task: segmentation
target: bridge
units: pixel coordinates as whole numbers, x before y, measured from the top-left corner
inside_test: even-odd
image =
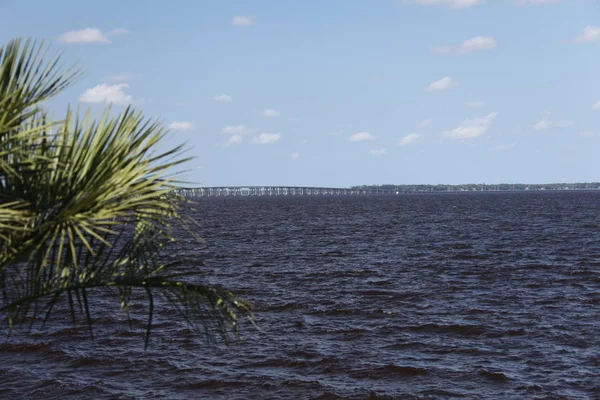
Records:
[[[232,196],[306,196],[345,195],[386,195],[398,193],[390,190],[367,189],[345,188],[307,187],[279,186],[225,186],[223,187],[211,187],[183,188],[176,190],[178,194],[188,197],[209,197]]]

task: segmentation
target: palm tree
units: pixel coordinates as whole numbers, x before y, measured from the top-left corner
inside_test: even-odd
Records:
[[[129,107],[114,118],[107,109],[96,121],[87,113],[81,117],[70,109],[62,121],[51,121],[41,106],[42,102],[64,90],[82,76],[77,68],[61,69],[59,54],[51,54],[43,43],[17,39],[0,49],[0,288],[2,295],[0,310],[12,330],[16,322],[41,318],[45,324],[57,303],[65,304],[70,311],[73,322],[86,321],[93,339],[93,300],[108,291],[126,312],[133,296],[144,295],[148,305],[148,322],[144,340],[147,347],[155,306],[173,306],[193,328],[206,332],[209,338],[220,337],[226,341],[237,332],[236,315],[246,311],[246,307],[225,290],[199,283],[197,273],[181,267],[181,262],[166,261],[165,250],[176,241],[175,228],[188,228],[193,222],[185,211],[191,205],[173,191],[178,188],[172,168],[185,162],[181,146],[161,153],[157,146],[167,133],[159,123],[147,120]]]

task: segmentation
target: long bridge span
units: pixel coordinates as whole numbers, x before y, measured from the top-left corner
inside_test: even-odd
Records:
[[[231,196],[290,196],[345,195],[386,195],[398,193],[390,190],[368,189],[344,188],[310,187],[278,186],[224,186],[222,187],[210,187],[182,188],[175,191],[179,194],[188,197],[208,197]]]

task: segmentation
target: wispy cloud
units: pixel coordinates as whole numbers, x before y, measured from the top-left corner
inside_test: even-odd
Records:
[[[192,122],[186,121],[175,121],[168,125],[170,130],[177,131],[188,131],[194,128]]]
[[[246,125],[241,124],[239,125],[228,125],[221,129],[221,132],[225,134],[236,134],[243,135],[248,134],[254,132],[245,126]]]
[[[94,28],[85,28],[85,29],[66,32],[59,36],[58,41],[65,43],[110,43],[109,39],[98,29]]]
[[[467,8],[481,4],[485,1],[483,0],[403,0],[402,2],[406,4],[415,4],[427,6],[437,5],[441,5],[456,9],[462,9]]]
[[[123,28],[116,28],[118,29],[114,29],[111,31],[109,33],[110,36],[116,36],[129,34],[129,31]]]
[[[461,122],[458,127],[451,130],[447,130],[442,132],[441,136],[446,138],[455,139],[471,139],[479,137],[485,133],[490,127],[492,122],[498,114],[494,112],[487,115],[487,116],[479,118],[467,119]]]
[[[244,137],[240,134],[233,134],[223,145],[223,147],[228,147],[235,144],[239,144],[243,142],[244,141]]]
[[[560,121],[553,121],[545,119],[542,119],[532,126],[534,129],[539,131],[551,129],[555,128],[559,128],[568,127],[573,125],[573,122],[564,120]]]
[[[266,133],[262,133],[256,137],[252,138],[252,143],[257,144],[272,144],[280,140],[281,136],[280,134]]]
[[[233,99],[232,100],[232,96],[224,94],[220,94],[222,95],[217,95],[213,97],[213,100],[220,103],[231,103]]]
[[[294,152],[290,154],[290,158],[293,160],[296,160],[300,158],[300,154],[298,152]]]
[[[600,101],[596,102],[593,106],[593,109],[597,109],[600,110]]]
[[[236,26],[245,27],[253,25],[256,23],[256,18],[252,16],[236,16],[232,18],[232,25]]]
[[[515,4],[519,6],[531,5],[535,5],[554,4],[558,3],[562,0],[515,0]]]
[[[124,74],[120,75],[114,75],[107,78],[108,81],[115,82],[122,82],[131,80],[135,77],[134,76],[133,74]]]
[[[106,83],[102,83],[92,88],[88,89],[79,97],[79,101],[85,103],[104,103],[122,105],[130,104],[132,101],[132,96],[125,93],[125,89],[130,86],[124,83],[110,85]]]
[[[415,133],[411,133],[398,140],[398,145],[401,146],[407,146],[416,142],[417,141],[422,139],[423,135]]]
[[[417,128],[421,129],[425,128],[431,124],[432,120],[431,118],[427,118],[427,119],[421,121],[417,124]]]
[[[496,40],[492,37],[482,36],[477,36],[463,41],[459,46],[443,45],[438,46],[431,48],[431,52],[435,54],[466,54],[474,52],[481,51],[490,50],[495,48],[497,44]]]
[[[344,133],[341,131],[331,131],[327,133],[329,134],[327,135],[332,136],[340,136]]]
[[[456,87],[459,84],[449,76],[446,76],[441,79],[433,82],[427,86],[426,91],[431,92],[431,91],[446,90]]]
[[[494,49],[496,46],[496,40],[491,37],[477,36],[470,39],[464,41],[459,48],[459,53],[463,54],[472,52],[479,51]]]
[[[551,118],[552,114],[550,110],[546,110],[541,113],[541,118],[538,122],[533,125],[533,128],[538,131],[549,130],[549,129],[569,127],[569,126],[573,125],[573,122],[566,120],[552,120]]]
[[[575,42],[581,43],[592,42],[600,41],[600,27],[596,26],[586,26],[584,29],[583,33],[582,33],[575,38]]]
[[[385,148],[380,148],[382,149],[373,149],[369,151],[369,154],[373,156],[380,156],[384,155],[389,151]]]
[[[266,110],[262,112],[262,115],[266,117],[276,117],[280,115],[280,113],[278,110],[274,109],[266,109]]]
[[[590,130],[586,130],[581,132],[580,131],[580,136],[588,138],[594,137],[595,135],[596,134],[592,131]]]
[[[350,142],[361,142],[365,141],[374,140],[375,136],[368,132],[360,132],[350,136],[349,139]]]
[[[485,103],[484,101],[469,101],[465,103],[466,106],[472,108],[477,108],[482,106],[486,104]]]

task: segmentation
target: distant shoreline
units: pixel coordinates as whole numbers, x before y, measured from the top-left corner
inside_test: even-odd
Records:
[[[436,185],[394,185],[390,184],[380,185],[364,185],[351,187],[352,189],[365,190],[379,190],[388,192],[409,193],[454,193],[477,192],[526,192],[549,191],[594,191],[600,189],[600,182],[585,182],[581,183],[562,183],[540,184],[482,184]]]

